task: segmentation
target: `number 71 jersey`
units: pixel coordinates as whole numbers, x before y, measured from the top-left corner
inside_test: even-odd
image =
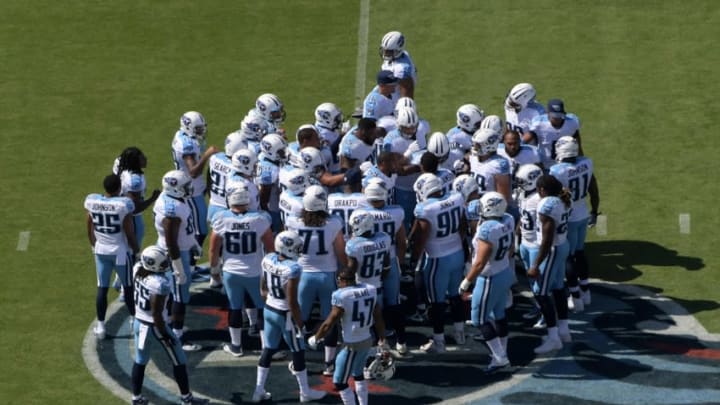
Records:
[[[430,226],[430,232],[426,240],[425,250],[429,258],[434,258],[443,257],[462,250],[462,239],[459,232],[461,220],[464,216],[465,207],[462,195],[458,193],[453,193],[441,198],[431,198],[423,202],[416,205],[414,213],[416,218],[424,220],[428,222]]]
[[[377,291],[375,287],[367,284],[359,283],[359,284],[338,289],[332,294],[331,301],[332,306],[343,308],[343,315],[341,321],[342,338],[345,343],[357,343],[371,338],[370,329],[374,323],[373,316],[375,306],[377,303]]]

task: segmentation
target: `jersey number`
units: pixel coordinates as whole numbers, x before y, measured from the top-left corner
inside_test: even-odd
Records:
[[[221,197],[225,197],[225,176],[222,175],[222,173],[210,170],[209,172],[211,184],[211,193],[212,193]]]
[[[507,253],[510,246],[510,236],[511,235],[507,234],[503,236],[498,240],[498,247],[497,252],[494,258],[495,261],[499,261],[503,259]]]
[[[535,225],[533,215],[528,211],[523,210],[522,213],[522,217],[521,222],[523,230],[530,231],[534,230],[535,229]]]
[[[253,231],[246,232],[231,232],[225,233],[225,248],[228,253],[235,254],[241,254],[245,255],[252,254],[257,252],[257,234]]]
[[[339,216],[342,220],[343,226],[342,230],[344,235],[349,237],[350,235],[349,229],[347,227],[347,223],[350,217],[354,211],[354,209],[348,209],[347,212],[343,209],[335,209],[331,210],[331,215],[335,215]]]
[[[391,239],[391,245],[394,246],[396,245],[396,237],[395,222],[391,221],[381,223],[375,222],[374,227],[374,232],[376,233],[380,231],[387,233]]]
[[[372,298],[365,298],[362,302],[364,303],[363,308],[360,308],[360,301],[354,301],[353,303],[352,322],[358,322],[361,328],[372,323],[372,318],[375,300]]]
[[[137,306],[141,309],[145,311],[150,311],[150,301],[149,303],[150,294],[149,290],[141,284],[139,280],[135,282],[134,296],[134,300]]]
[[[325,247],[325,243],[324,230],[320,229],[312,230],[314,229],[301,229],[297,231],[299,235],[304,240],[302,253],[306,255],[311,254],[322,255],[329,254]],[[308,252],[313,232],[317,233],[318,244],[318,248],[317,252],[313,253]]]
[[[437,220],[438,229],[436,237],[445,237],[458,232],[460,221],[460,207],[454,207],[452,210],[443,212],[438,215]]]
[[[589,179],[588,173],[584,173],[581,178],[577,177],[573,178],[568,181],[568,186],[572,193],[572,200],[575,202],[579,201],[583,199],[587,196],[588,189]],[[581,179],[582,177],[582,188],[580,185]]]
[[[567,233],[567,229],[569,214],[568,212],[562,214],[560,223],[557,228],[557,234],[563,234]]]
[[[384,261],[385,252],[379,252],[375,254],[364,255],[361,266],[359,270],[360,277],[367,279],[379,276],[381,275]]]
[[[121,229],[121,223],[119,214],[95,213],[91,213],[95,231],[100,233],[111,234],[119,233]]]
[[[282,285],[280,276],[273,274],[269,274],[270,280],[270,291],[273,297],[280,300],[285,300],[285,293]]]

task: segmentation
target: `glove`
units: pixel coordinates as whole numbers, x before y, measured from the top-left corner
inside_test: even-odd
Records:
[[[463,279],[459,287],[458,291],[461,295],[469,291],[470,287],[472,283],[466,279]]]
[[[304,324],[302,328],[297,328],[296,338],[300,339],[304,339],[307,333],[306,326],[305,328]]]
[[[345,184],[355,184],[359,182],[360,182],[362,174],[361,169],[357,167],[352,167],[354,168],[348,169],[345,173],[344,180]]]
[[[598,212],[591,212],[590,218],[588,224],[588,228],[592,228],[596,225],[597,221],[597,218],[600,213]]]
[[[190,250],[190,254],[197,259],[202,258],[203,254],[202,248],[199,244],[195,244]]]
[[[178,285],[182,285],[186,283],[187,279],[182,262],[183,261],[180,258],[172,260],[173,273],[175,277],[175,280]]]
[[[372,162],[366,161],[360,165],[360,169],[363,174],[373,167],[373,166]]]
[[[311,350],[317,350],[318,348],[318,344],[322,342],[324,340],[322,339],[317,339],[315,335],[313,335],[309,337],[307,342],[308,346]]]
[[[420,145],[416,140],[409,145],[407,149],[403,154],[406,158],[410,158],[414,153],[420,151],[421,149]]]

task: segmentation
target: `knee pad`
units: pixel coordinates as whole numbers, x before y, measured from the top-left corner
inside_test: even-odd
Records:
[[[264,348],[259,359],[258,364],[261,367],[265,368],[269,368],[271,364],[272,359],[272,355],[274,355],[277,351],[277,349],[272,349]]]
[[[585,255],[584,250],[580,250],[575,252],[576,263],[575,263],[577,275],[579,279],[587,279],[589,271],[588,270],[588,264],[587,259]]]
[[[509,332],[508,322],[507,318],[502,318],[504,319],[496,320],[495,323],[495,327],[497,334],[497,336],[501,337],[505,337],[508,336]]]
[[[228,315],[228,323],[229,327],[236,328],[241,328],[243,319],[242,314],[242,310],[229,310]]]
[[[298,352],[293,352],[292,355],[293,367],[294,371],[299,372],[303,371],[306,367],[304,354],[305,354],[304,350],[302,350]]]
[[[480,330],[483,337],[486,341],[492,340],[493,339],[498,336],[497,331],[496,333],[495,327],[493,327],[492,323],[488,322],[486,322],[481,325],[480,326]]]

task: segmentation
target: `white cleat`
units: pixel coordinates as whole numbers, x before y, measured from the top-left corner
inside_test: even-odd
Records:
[[[106,330],[104,325],[100,323],[97,323],[93,330],[93,332],[97,340],[102,340],[106,338]]]
[[[544,340],[542,344],[534,349],[535,354],[543,354],[562,349],[563,345],[561,339],[549,338],[549,337]]]
[[[489,365],[484,369],[485,373],[492,373],[509,365],[510,363],[508,358],[507,357],[497,358],[496,357],[491,355],[491,361]]]
[[[581,291],[581,298],[584,305],[585,306],[589,306],[591,303],[591,293],[589,289],[585,291]]]
[[[397,343],[396,346],[396,350],[400,355],[404,355],[408,353],[407,344],[405,343]]]
[[[325,391],[321,391],[312,389],[310,389],[306,392],[300,394],[300,402],[303,403],[319,400],[325,397],[327,393]]]
[[[438,343],[434,339],[430,339],[427,343],[420,346],[420,350],[426,353],[442,353],[446,352],[445,342]]]
[[[256,389],[252,397],[251,402],[256,403],[262,402],[264,401],[268,401],[272,399],[272,395],[268,392],[263,389],[257,390],[259,389]]]

